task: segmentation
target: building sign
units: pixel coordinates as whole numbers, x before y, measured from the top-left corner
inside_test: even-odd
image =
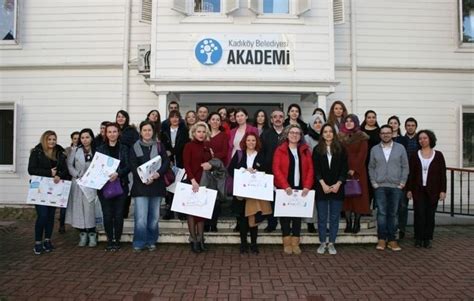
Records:
[[[240,36],[222,35],[211,35],[204,37],[198,38],[194,48],[194,59],[192,63],[193,67],[198,68],[206,67],[211,68],[246,68],[250,67],[271,68],[293,68],[294,62],[294,41],[288,35],[278,34],[269,34],[265,35],[244,35]]]

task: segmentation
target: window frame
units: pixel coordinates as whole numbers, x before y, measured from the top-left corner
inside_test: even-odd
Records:
[[[0,109],[5,110],[13,110],[13,140],[12,144],[13,148],[13,160],[12,164],[0,164],[0,174],[11,174],[16,173],[17,161],[17,149],[18,127],[18,123],[19,125],[18,118],[19,114],[18,113],[18,103],[14,101],[6,101],[4,102],[0,102]]]
[[[470,42],[464,42],[463,39],[463,0],[458,0],[458,46],[461,48],[474,49],[474,41],[469,43]]]
[[[18,23],[19,15],[19,1],[17,0],[13,0],[14,2],[14,22],[13,20],[14,26],[14,39],[12,40],[0,40],[0,48],[18,48],[19,44],[19,21]]]
[[[474,168],[474,166],[466,166],[464,163],[464,115],[465,113],[474,114],[474,106],[464,105],[461,106],[460,115],[460,126],[459,124],[460,132],[460,154],[459,152],[460,160],[460,164],[459,164],[461,168]]]
[[[283,16],[285,17],[295,15],[297,1],[293,1],[287,0],[285,1],[288,1],[288,13],[265,13],[264,10],[264,4],[265,0],[258,0],[258,3],[260,15],[258,16],[265,17],[263,16],[279,17]]]

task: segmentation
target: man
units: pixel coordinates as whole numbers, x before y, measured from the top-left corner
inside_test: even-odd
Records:
[[[392,141],[392,128],[388,125],[383,125],[380,130],[381,143],[375,146],[371,149],[368,169],[371,183],[374,189],[374,198],[377,205],[377,222],[378,242],[376,248],[378,250],[385,250],[386,247],[394,251],[400,251],[401,249],[396,239],[399,203],[402,197],[409,171],[407,154],[404,147],[400,144]]]
[[[172,111],[179,111],[179,104],[175,101],[171,101],[168,105],[168,113]]]
[[[417,121],[412,117],[407,118],[404,125],[406,133],[405,136],[407,145],[406,146],[407,157],[409,158],[418,151],[419,147],[418,141],[416,139]],[[403,239],[405,237],[407,220],[408,216],[408,204],[409,200],[406,196],[406,193],[404,193],[400,202],[398,220],[399,218],[399,239]]]
[[[198,107],[197,114],[198,121],[202,121],[207,123],[208,116],[209,114],[209,110],[207,106],[202,105]]]
[[[268,174],[273,174],[272,167],[273,161],[273,157],[275,150],[280,143],[282,138],[282,134],[284,129],[283,125],[284,119],[284,112],[280,109],[274,109],[271,114],[270,119],[272,126],[264,131],[261,135],[262,151],[265,157],[265,172]],[[275,231],[278,223],[277,219],[272,215],[268,219],[268,226],[264,230],[269,233]],[[274,212],[274,202],[272,202],[272,208]]]

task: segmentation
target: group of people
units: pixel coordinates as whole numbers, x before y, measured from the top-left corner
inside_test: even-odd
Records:
[[[95,137],[92,130],[87,128],[71,135],[72,145],[66,150],[56,143],[57,137],[54,131],[44,131],[39,143],[31,152],[28,168],[29,174],[50,177],[56,182],[62,179],[73,181],[64,221],[79,230],[79,246],[96,247],[97,240],[94,202],[82,190],[77,183],[89,166],[96,151],[120,160],[120,165],[103,188],[96,192],[100,201],[107,240],[106,251],[119,250],[124,218],[128,216],[131,199],[134,198],[134,251],[155,250],[159,234],[160,205],[165,199],[168,209],[163,218],[174,218],[174,213],[169,210],[173,198],[165,188],[170,184],[167,175],[173,167],[185,169],[185,180],[196,193],[200,186],[208,185],[210,177],[217,177],[221,180],[232,179],[234,169],[244,168],[251,172],[261,171],[274,175],[274,188],[286,190],[287,195],[299,190],[305,197],[314,188],[316,197],[312,218],[284,217],[279,218],[282,235],[283,251],[288,254],[300,254],[300,236],[303,223],[307,223],[308,231],[312,233],[318,232],[320,243],[316,253],[337,254],[335,246],[341,214],[345,217],[346,225],[344,232],[356,234],[360,231],[361,216],[371,215],[371,201],[377,210],[378,250],[401,250],[397,240],[405,237],[408,201],[413,198],[415,223],[415,246],[428,248],[432,246],[436,206],[446,195],[446,165],[442,153],[434,149],[436,142],[435,134],[429,130],[417,131],[417,120],[409,117],[405,122],[406,135],[401,134],[401,123],[397,116],[390,117],[385,125],[378,126],[376,113],[370,110],[365,113],[363,122],[354,114],[349,114],[342,100],[332,103],[327,119],[324,110],[316,108],[306,124],[302,119],[300,106],[294,103],[289,106],[286,114],[280,109],[274,109],[269,117],[264,110],[257,110],[251,125],[245,108],[232,109],[223,107],[211,113],[206,106],[200,106],[197,111],[189,111],[182,118],[177,101],[169,103],[167,118],[162,121],[158,110],[151,110],[137,128],[130,124],[129,114],[122,110],[118,111],[114,122],[102,121],[99,134]],[[273,215],[274,203],[257,199],[233,197],[231,209],[237,218],[236,231],[240,232],[240,252],[258,254],[258,224],[266,219],[268,223],[265,232],[276,231],[278,220]],[[225,194],[220,194],[210,220],[190,215],[179,217],[187,220],[191,252],[199,253],[207,250],[204,232],[209,231],[218,232],[217,224]],[[54,224],[55,207],[36,205],[37,217],[35,228],[35,254],[52,251],[51,237]],[[161,155],[161,167],[146,184],[141,181],[137,172],[138,166]],[[119,191],[110,195],[109,190]]]

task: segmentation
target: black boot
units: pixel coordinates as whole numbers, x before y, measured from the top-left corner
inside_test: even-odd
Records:
[[[257,243],[258,231],[258,227],[251,227],[250,230],[251,242],[250,249],[253,254],[259,254],[258,246]]]
[[[314,223],[307,223],[308,228],[308,232],[311,233],[316,233],[316,229],[314,225]]]
[[[208,247],[205,244],[205,240],[203,235],[200,239],[199,243],[200,249],[200,250],[204,252],[204,251],[208,251]]]
[[[198,254],[196,253],[201,253],[200,245],[199,242],[195,241],[191,241],[193,242],[190,242],[190,244],[192,252]]]
[[[352,233],[355,234],[359,233],[360,231],[360,223],[361,215],[356,213],[355,213],[353,229],[352,228]]]
[[[345,214],[346,218],[345,216],[346,222],[346,227],[344,231],[346,233],[351,233],[352,231],[352,214],[349,212]]]

